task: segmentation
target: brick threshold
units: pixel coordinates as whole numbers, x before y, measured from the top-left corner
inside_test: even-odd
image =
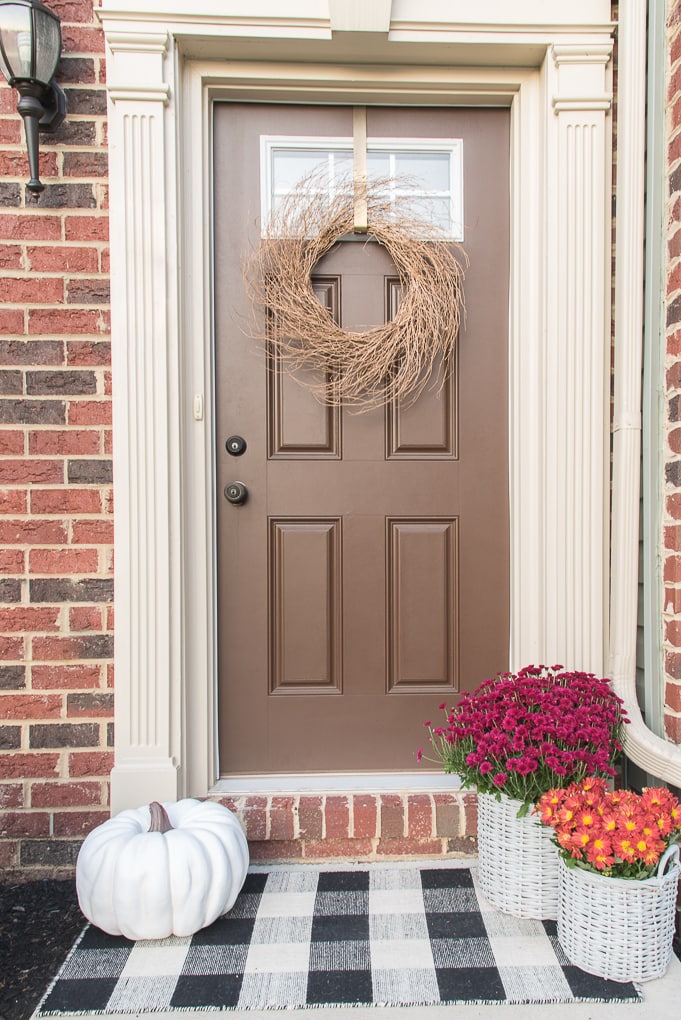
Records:
[[[252,861],[280,863],[305,861],[311,863],[344,858],[359,861],[424,859],[442,859],[474,855],[477,851],[477,795],[467,791],[405,791],[377,793],[362,792],[245,794],[231,796],[215,795],[208,798],[223,804],[236,814],[247,836]]]

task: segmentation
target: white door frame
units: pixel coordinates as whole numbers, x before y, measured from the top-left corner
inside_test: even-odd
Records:
[[[216,780],[215,523],[212,374],[211,106],[214,99],[437,105],[501,105],[511,108],[511,264],[509,320],[511,593],[510,663],[557,662],[603,674],[608,656],[608,527],[610,344],[611,31],[606,0],[575,0],[567,14],[562,0],[525,0],[514,5],[514,24],[509,26],[506,2],[480,0],[473,25],[463,0],[393,0],[389,34],[358,19],[353,37],[334,30],[334,2],[322,17],[309,14],[327,5],[304,0],[287,4],[298,16],[277,17],[278,4],[211,0],[105,0],[100,14],[106,33],[109,100],[116,531],[116,762],[112,775],[112,809],[209,792]],[[372,63],[350,64],[347,52],[372,54]]]

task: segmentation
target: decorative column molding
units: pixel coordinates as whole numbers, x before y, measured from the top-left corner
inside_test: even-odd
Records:
[[[546,254],[551,270],[546,279],[544,373],[544,533],[543,537],[544,655],[569,667],[603,673],[607,648],[608,448],[610,337],[610,127],[607,115],[611,101],[607,67],[611,53],[611,45],[583,46],[554,46],[546,70],[554,117],[547,122],[546,181]]]
[[[166,113],[173,62],[169,57],[169,38],[162,33],[113,33],[107,37],[111,202],[113,415],[116,569],[115,765],[111,777],[111,811],[154,800],[175,800],[178,795],[178,743],[174,730],[178,723],[173,663],[175,646],[171,594],[173,507],[179,497],[177,477],[171,478],[173,425],[177,426],[177,384],[167,312],[169,282],[176,242],[168,232],[169,210],[174,207],[173,174],[166,166]]]
[[[555,112],[586,110],[598,110],[609,111],[612,104],[612,93],[604,88],[604,71],[610,61],[612,54],[612,45],[589,45],[562,44],[552,46],[552,57],[558,73],[557,90],[552,101]]]
[[[169,42],[168,33],[132,33],[112,32],[107,35],[107,45],[110,56],[107,65],[107,88],[109,99],[113,102],[121,100],[161,101],[165,104],[169,101],[170,87],[163,79],[163,64]],[[112,68],[111,63],[112,57],[114,61]]]

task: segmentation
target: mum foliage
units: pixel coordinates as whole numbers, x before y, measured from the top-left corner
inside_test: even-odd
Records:
[[[640,795],[628,790],[610,791],[603,779],[591,779],[578,784],[572,784],[566,789],[553,789],[544,794],[536,807],[544,824],[554,829],[554,841],[566,862],[608,876],[637,879],[645,879],[653,876],[662,855],[669,845],[681,838],[681,806],[677,798],[664,788],[647,788]]]
[[[444,725],[434,726],[426,722],[435,757],[426,759],[442,763],[445,773],[458,773],[464,786],[475,786],[482,793],[502,793],[531,805],[547,790],[577,782],[588,776],[613,776],[616,758],[622,750],[621,727],[627,721],[621,700],[613,691],[608,681],[588,673],[564,671],[562,666],[532,666],[515,673],[505,673],[484,682],[474,692],[465,694],[453,709],[440,705],[445,717]],[[421,760],[424,751],[419,750],[416,757]]]

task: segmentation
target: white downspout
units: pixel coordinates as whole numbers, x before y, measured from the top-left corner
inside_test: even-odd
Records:
[[[618,694],[623,698],[632,723],[625,728],[625,751],[629,758],[648,773],[681,788],[681,747],[653,734],[643,720],[636,693],[636,644],[638,601],[638,567],[641,430],[641,382],[642,360],[645,176],[646,24],[646,0],[620,0],[618,43],[618,99],[617,122],[618,138],[616,191],[615,348],[611,562],[610,674]]]

